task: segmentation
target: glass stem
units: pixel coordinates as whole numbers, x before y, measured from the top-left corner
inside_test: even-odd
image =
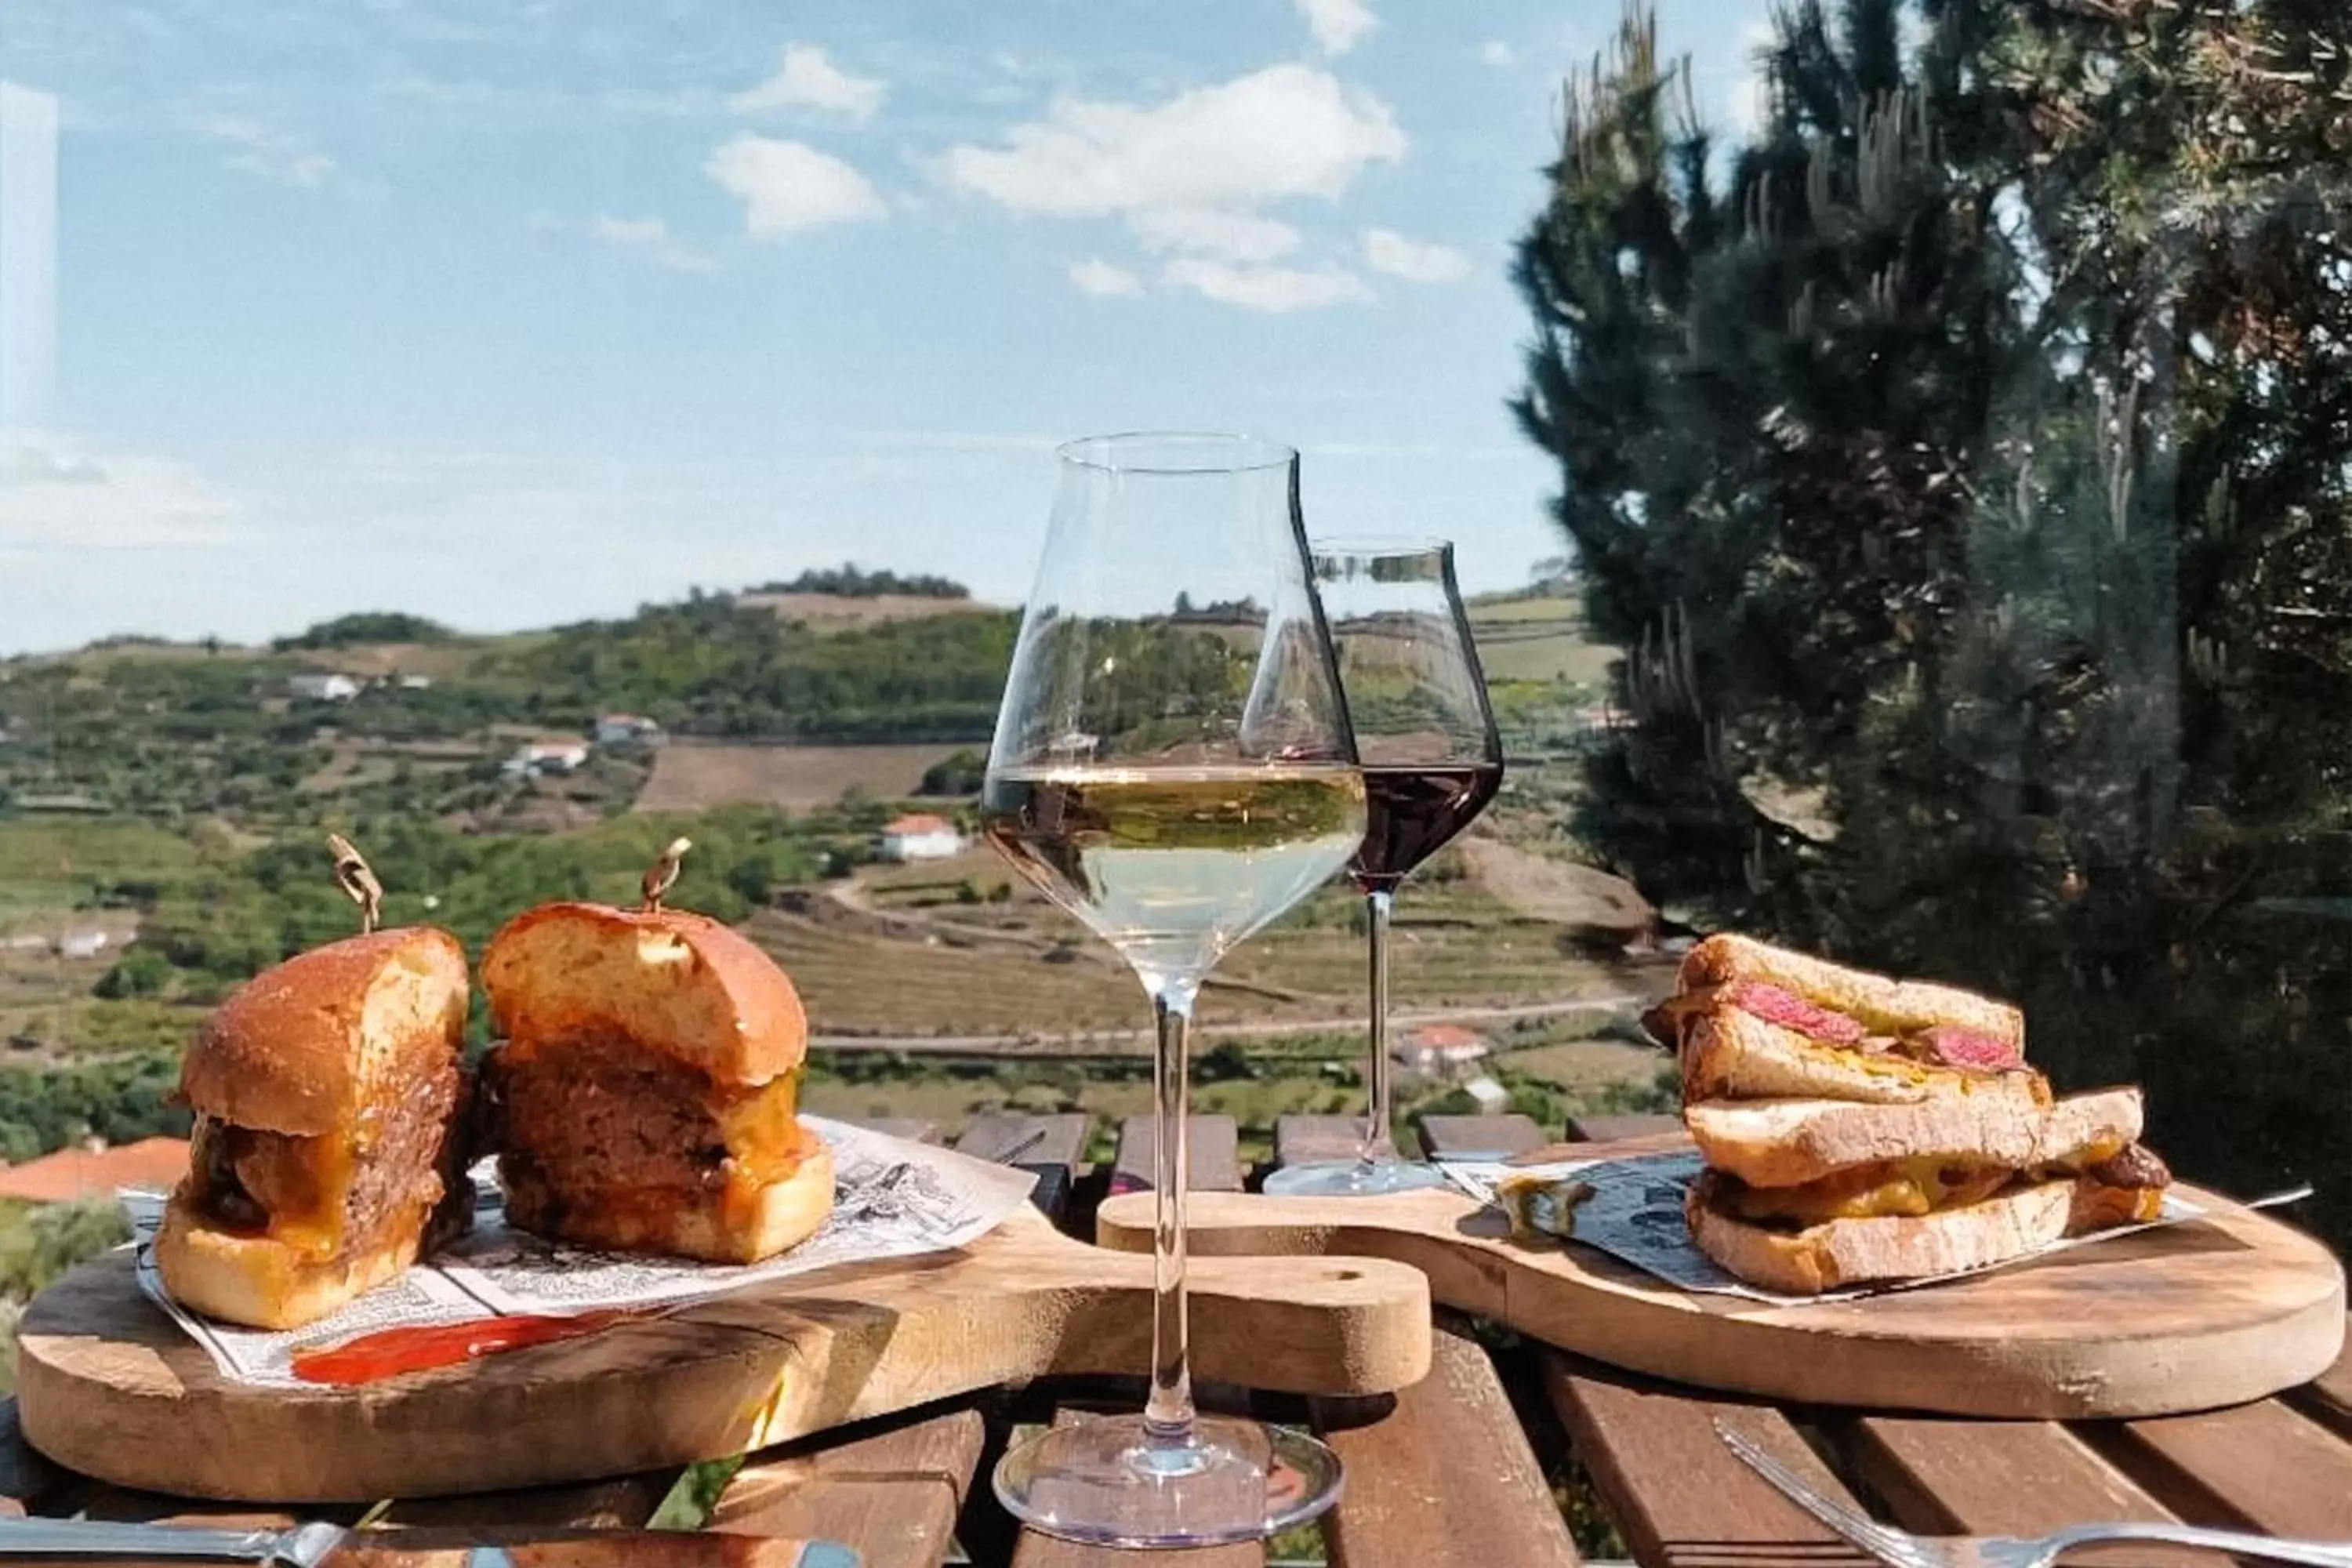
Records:
[[[1386,889],[1369,892],[1366,897],[1369,933],[1369,1101],[1367,1123],[1359,1156],[1367,1164],[1387,1163],[1398,1158],[1392,1142],[1392,1082],[1388,1035],[1388,951],[1393,893]]]
[[[1197,983],[1162,981],[1152,992],[1157,1026],[1157,1047],[1154,1065],[1155,1165],[1154,1306],[1150,1389],[1144,1417],[1147,1438],[1156,1447],[1183,1448],[1192,1445],[1195,1410],[1189,1373],[1185,1210],[1189,1184],[1188,1132],[1189,1037]]]

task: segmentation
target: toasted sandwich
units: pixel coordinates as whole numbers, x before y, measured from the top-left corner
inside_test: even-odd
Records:
[[[471,1224],[472,1189],[465,1175],[463,1044],[470,989],[466,953],[455,937],[439,930],[415,928],[373,932],[311,950],[263,973],[236,991],[212,1016],[184,1058],[180,1094],[196,1113],[189,1172],[169,1200],[153,1253],[164,1287],[180,1304],[228,1321],[278,1331],[310,1322],[405,1269],[420,1254]]]
[[[1870,974],[1731,935],[1701,942],[1683,963],[1678,994],[1649,1016],[1649,1026],[1676,1048],[1684,1074],[1684,1120],[1707,1169],[1688,1195],[1687,1215],[1696,1245],[1730,1272],[1757,1285],[1797,1294],[1978,1268],[2021,1257],[2069,1235],[2157,1217],[2169,1173],[2138,1142],[2144,1110],[2136,1088],[2054,1099],[2045,1078],[2024,1064],[2024,1019],[2015,1007],[1956,988]]]
[[[834,1205],[834,1170],[827,1146],[797,1120],[796,1094],[808,1041],[805,1016],[792,983],[762,951],[725,925],[700,915],[655,907],[635,911],[578,902],[543,905],[516,918],[492,937],[480,966],[495,1031],[504,1035],[483,1065],[485,1115],[510,1224],[584,1246],[742,1263],[767,1258],[800,1243],[822,1226]]]

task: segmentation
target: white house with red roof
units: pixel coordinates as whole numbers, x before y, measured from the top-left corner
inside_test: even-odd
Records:
[[[1485,1037],[1454,1024],[1433,1024],[1406,1034],[1391,1048],[1392,1058],[1407,1070],[1453,1078],[1467,1070],[1489,1054],[1490,1047]]]
[[[961,853],[966,846],[963,837],[950,820],[934,814],[920,813],[903,816],[886,825],[881,831],[879,852],[884,858],[901,862],[949,858]]]

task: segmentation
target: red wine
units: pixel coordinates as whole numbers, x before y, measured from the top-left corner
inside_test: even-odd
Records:
[[[1367,765],[1362,769],[1369,826],[1349,871],[1365,893],[1394,889],[1408,874],[1470,824],[1496,795],[1502,779],[1500,762],[1476,763]]]

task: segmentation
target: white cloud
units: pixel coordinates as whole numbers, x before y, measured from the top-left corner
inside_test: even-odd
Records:
[[[193,470],[166,459],[132,454],[94,453],[57,437],[16,436],[0,444],[0,550],[149,549],[232,542],[239,535],[230,521],[239,509],[210,489]]]
[[[1202,258],[1180,258],[1168,263],[1161,276],[1171,285],[1190,289],[1211,300],[1274,314],[1338,304],[1369,302],[1374,297],[1359,276],[1334,267],[1311,270],[1268,267],[1244,267]]]
[[[600,215],[589,225],[589,232],[596,237],[613,245],[641,249],[666,267],[680,271],[706,273],[719,269],[716,258],[682,242],[670,231],[666,220],[657,216],[629,219]]]
[[[866,120],[880,108],[888,88],[882,79],[855,76],[835,66],[822,47],[794,43],[784,47],[780,70],[756,87],[730,100],[736,110],[749,113],[790,107],[814,108]]]
[[[1439,283],[1457,281],[1470,274],[1470,260],[1462,251],[1441,244],[1413,241],[1390,229],[1373,228],[1364,232],[1365,263],[1373,270],[1419,283]]]
[[[236,149],[223,159],[223,167],[274,184],[302,189],[321,189],[339,168],[334,159],[310,147],[298,139],[251,120],[235,116],[216,115],[201,118],[193,126],[199,135]]]
[[[1246,212],[1181,207],[1139,211],[1129,216],[1129,226],[1147,249],[1206,254],[1235,261],[1260,262],[1274,260],[1296,249],[1302,239],[1297,229],[1278,220]]]
[[[1100,298],[1138,298],[1145,292],[1142,281],[1134,272],[1097,258],[1070,265],[1068,271],[1069,279],[1083,293]]]
[[[1323,70],[1285,64],[1183,94],[1154,106],[1072,99],[1056,101],[1045,119],[1014,126],[1001,147],[957,146],[947,153],[942,169],[951,184],[1017,211],[1068,216],[1172,209],[1243,210],[1287,197],[1337,198],[1370,163],[1402,160],[1408,143],[1388,107],[1368,93],[1346,88]]]
[[[1497,68],[1507,68],[1516,63],[1516,53],[1508,44],[1500,40],[1488,40],[1482,44],[1478,51],[1478,59],[1485,65]]]
[[[598,216],[592,225],[592,230],[598,237],[620,244],[656,244],[668,237],[667,222],[657,216],[635,219]]]
[[[802,142],[772,139],[746,133],[718,147],[704,164],[705,172],[719,185],[746,201],[746,231],[755,237],[777,238],[826,225],[879,218],[887,215],[887,205],[871,183],[852,165]]]
[[[1360,39],[1379,26],[1365,0],[1295,0],[1297,9],[1306,19],[1318,46],[1327,53],[1335,56],[1349,52]]]

